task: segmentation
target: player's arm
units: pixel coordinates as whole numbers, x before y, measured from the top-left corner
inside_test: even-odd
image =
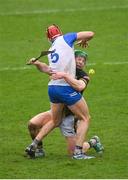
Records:
[[[35,58],[31,58],[33,59],[30,59],[29,63],[35,65],[39,71],[43,72],[49,75],[51,75],[52,72],[50,67],[45,63],[40,62],[39,60],[35,61],[34,62]]]
[[[84,90],[85,89],[87,85],[87,81],[81,78],[82,79],[78,80],[74,78],[70,75],[64,72],[57,72],[53,74],[52,77],[54,79],[62,79],[62,78],[76,90],[80,92]]]
[[[80,32],[74,33],[70,33],[66,34],[63,36],[65,41],[66,41],[67,44],[71,47],[73,47],[74,42],[77,41],[77,44],[83,47],[87,47],[88,43],[88,41],[92,39],[94,35],[94,32],[90,31],[82,31]]]
[[[64,77],[65,81],[69,84],[71,85],[69,86],[71,86],[76,90],[80,92],[84,90],[86,88],[86,84],[84,80],[83,82],[83,79],[78,80],[73,78],[74,77],[69,76],[69,74],[65,74]]]
[[[83,32],[78,32],[77,35],[77,39],[78,43],[77,44],[83,47],[83,48],[88,46],[88,41],[92,39],[94,35],[94,32],[90,31],[81,31]]]

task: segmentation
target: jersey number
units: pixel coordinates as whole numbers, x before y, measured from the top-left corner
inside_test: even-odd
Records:
[[[56,63],[59,59],[59,54],[54,52],[55,53],[51,53],[51,57],[52,63]]]

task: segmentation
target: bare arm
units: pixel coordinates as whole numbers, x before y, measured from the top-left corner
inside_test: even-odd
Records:
[[[74,89],[80,92],[84,90],[86,86],[85,82],[83,80],[79,80],[72,78],[74,77],[68,76],[70,75],[65,73],[64,77],[65,81],[71,85]]]
[[[83,32],[78,32],[77,35],[77,39],[78,43],[76,43],[84,48],[85,46],[85,49],[88,45],[88,41],[92,39],[94,35],[94,32],[90,31],[81,31]]]
[[[29,63],[36,66],[38,70],[45,73],[49,75],[51,75],[52,71],[50,67],[45,63],[43,63],[37,60],[38,61],[34,61],[35,59],[36,58],[31,58],[33,59],[30,59]]]
[[[62,79],[62,78],[76,90],[80,92],[83,91],[86,87],[86,83],[82,80],[78,80],[74,78],[70,75],[66,73],[62,72],[57,72],[52,75],[52,79],[55,79],[53,80],[58,79]]]
[[[94,34],[94,32],[90,31],[81,31],[83,32],[78,32],[77,35],[77,40],[79,41],[80,40],[84,40],[88,41],[93,38]]]

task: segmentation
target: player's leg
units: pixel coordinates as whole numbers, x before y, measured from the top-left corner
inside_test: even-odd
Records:
[[[43,126],[51,120],[51,112],[49,111],[46,112],[44,112],[39,114],[35,116],[29,121],[28,126],[29,132],[31,136],[31,137],[33,141]],[[41,157],[45,156],[45,152],[44,150],[43,143],[44,142],[40,141],[37,146],[37,148],[35,152],[35,157]]]
[[[76,136],[75,138],[76,134],[74,128],[74,116],[72,115],[67,115],[65,118],[65,115],[62,119],[62,121],[60,125],[59,126],[60,129],[62,134],[65,138],[67,146],[67,151],[69,156],[72,156],[74,151],[75,146]]]
[[[104,148],[101,142],[99,137],[97,136],[93,136],[89,141],[85,141],[83,144],[83,153],[86,153],[89,149],[94,148],[96,152],[101,154],[102,152],[103,154]],[[75,124],[74,125],[75,133],[77,130],[77,126],[79,123],[79,122],[78,118],[75,118],[74,121]]]
[[[32,144],[31,144],[27,147],[26,151],[31,158],[34,158],[35,156],[35,152],[40,141],[53,129],[58,125],[61,119],[61,115],[62,111],[64,105],[59,103],[58,104],[54,103],[51,103],[51,109],[52,119],[48,122],[42,127],[37,135],[33,141]]]
[[[32,139],[34,139],[36,137],[40,130],[42,126],[45,126],[43,125],[47,123],[47,122],[51,120],[51,112],[49,111],[45,112],[39,114],[35,116],[29,121],[28,125],[28,129]]]
[[[94,148],[97,153],[102,154],[104,150],[104,148],[101,142],[99,137],[97,136],[93,136],[88,142],[88,143],[90,146],[90,148]],[[83,145],[86,146],[87,146],[87,144]]]
[[[83,153],[86,153],[91,147],[90,144],[87,141],[84,141],[84,143],[83,143],[83,148],[82,148]],[[77,117],[74,118],[74,128],[76,133],[77,132],[77,128],[80,121],[79,120]],[[90,117],[90,116],[89,116]],[[90,119],[90,118],[89,118]]]
[[[67,146],[67,151],[69,156],[72,156],[75,148],[76,138],[77,124],[79,124],[79,120],[72,115],[68,115],[68,116],[62,118],[62,122],[59,126],[60,129],[62,134],[65,138]],[[83,143],[83,150],[82,148],[83,153],[86,153],[90,148],[94,148],[96,151],[96,152],[100,153],[103,152],[103,146],[100,141],[98,137],[99,136],[93,136],[87,143],[87,141]],[[75,127],[74,125],[75,123]]]
[[[76,140],[76,136],[70,136],[72,137],[68,136],[70,137],[66,136],[65,135],[65,139],[67,144],[67,151],[69,156],[72,157],[75,147]]]
[[[84,99],[85,98],[81,98],[80,100],[73,105],[69,106],[68,106],[71,111],[78,117],[80,121],[77,128],[76,140],[76,144],[74,152],[74,156],[73,157],[77,159],[88,159],[93,158],[89,156],[89,157],[84,156],[82,151],[83,147],[83,144],[85,140],[85,136],[86,137],[89,125],[89,112],[88,107]]]
[[[92,148],[96,149],[95,150],[98,154],[102,154],[104,150],[104,148],[101,142],[102,141],[100,141],[98,136],[97,136],[92,137],[87,143],[86,140],[83,144],[82,150],[85,155],[89,149],[90,150]],[[73,136],[65,136],[66,141],[67,145],[67,151],[69,156],[72,156],[74,152],[76,141],[76,137],[75,135]],[[96,137],[96,140],[95,138]]]
[[[83,143],[85,139],[85,136],[87,132],[89,125],[89,112],[88,107],[84,99],[82,97],[80,100],[73,105],[72,106],[68,106],[69,108],[79,119],[80,120],[77,128],[77,133],[76,142],[78,146],[82,146]]]
[[[89,149],[94,148],[96,152],[101,154],[102,152],[103,154],[104,148],[101,142],[99,137],[97,136],[93,136],[89,141],[85,141],[83,144],[83,153],[86,153]],[[74,118],[74,125],[75,133],[77,131],[77,127],[79,123],[79,122],[78,118]]]
[[[39,141],[43,139],[52,129],[58,126],[61,120],[63,107],[64,105],[60,103],[51,103],[51,110],[52,120],[47,123],[42,127],[40,131],[36,137],[37,140]]]

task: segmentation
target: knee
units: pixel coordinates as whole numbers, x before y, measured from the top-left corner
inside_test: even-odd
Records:
[[[61,122],[61,118],[59,119],[52,119],[53,124],[54,128],[59,126]]]
[[[28,129],[32,139],[36,139],[35,138],[39,131],[39,127],[35,124],[34,124],[31,122],[29,122],[28,125]]]
[[[36,130],[38,128],[36,124],[33,124],[30,120],[28,124],[28,129],[31,130]]]
[[[55,128],[59,126],[61,124],[59,122],[53,121],[53,127]]]
[[[91,116],[89,115],[86,116],[82,119],[87,123],[89,124],[90,122]]]

